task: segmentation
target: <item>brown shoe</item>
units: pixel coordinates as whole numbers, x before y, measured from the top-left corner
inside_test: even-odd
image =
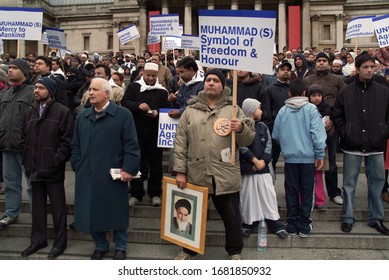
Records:
[[[382,200],[389,203],[389,193],[387,192],[382,192]]]

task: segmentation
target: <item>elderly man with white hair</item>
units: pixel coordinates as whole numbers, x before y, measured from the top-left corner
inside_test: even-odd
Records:
[[[129,202],[131,207],[140,202],[145,194],[143,183],[146,179],[148,183],[148,194],[152,201],[152,206],[161,206],[161,201],[160,197],[162,192],[162,177],[163,173],[162,168],[162,148],[158,148],[157,144],[158,138],[159,108],[169,108],[170,104],[168,101],[168,91],[158,82],[158,73],[159,65],[150,62],[145,64],[143,76],[137,81],[129,85],[122,99],[121,105],[129,109],[132,113],[134,117],[141,154],[140,172],[142,173],[141,178],[132,180],[130,189],[131,197]]]

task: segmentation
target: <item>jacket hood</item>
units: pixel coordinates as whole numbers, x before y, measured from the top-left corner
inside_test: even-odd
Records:
[[[205,90],[201,90],[198,95],[188,100],[188,105],[194,108],[205,111],[208,110],[208,106],[206,98]],[[232,104],[232,99],[231,92],[230,88],[226,87],[225,87],[221,94],[217,103],[217,108],[223,107],[224,106],[228,104]]]
[[[238,80],[240,83],[245,84],[255,84],[260,82],[260,76],[254,76],[252,77],[251,77],[247,80],[243,81],[239,79]]]
[[[286,100],[285,102],[286,106],[287,106],[293,109],[298,109],[309,103],[308,98],[309,97],[301,96],[296,96],[298,97],[293,97]]]

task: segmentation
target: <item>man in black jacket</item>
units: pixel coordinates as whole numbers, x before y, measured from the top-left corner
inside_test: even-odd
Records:
[[[343,159],[344,163],[343,188],[344,198],[341,230],[347,233],[351,231],[355,221],[353,210],[355,194],[355,190],[360,170],[362,158],[364,158],[366,169],[368,192],[368,200],[369,214],[368,225],[384,235],[389,235],[389,230],[383,225],[384,215],[384,211],[381,200],[381,191],[385,180],[383,151],[386,147],[386,140],[389,134],[389,93],[387,87],[378,83],[373,80],[374,60],[370,55],[366,54],[357,57],[355,61],[355,65],[357,73],[357,79],[342,90],[336,99],[332,119],[338,132],[341,137],[341,147],[344,153]]]
[[[48,57],[42,56],[38,56],[35,63],[34,70],[36,75],[39,75],[38,79],[42,77],[49,77],[55,81],[56,83],[56,91],[55,91],[53,96],[55,97],[56,101],[66,106],[68,106],[68,102],[66,94],[65,82],[63,81],[51,74],[52,64],[52,59]]]
[[[8,76],[10,87],[2,91],[0,95],[0,150],[3,155],[3,160],[4,182],[6,186],[5,193],[5,210],[4,216],[0,221],[0,230],[6,227],[10,224],[16,222],[21,211],[22,201],[22,176],[24,169],[21,160],[21,139],[24,122],[24,113],[28,108],[34,99],[33,87],[28,79],[30,68],[28,62],[22,59],[13,59],[9,64]],[[31,199],[31,186],[27,179],[27,189]]]
[[[55,101],[53,97],[56,90],[56,85],[55,81],[48,77],[43,77],[36,82],[34,91],[36,103],[26,111],[26,119],[23,137],[24,148],[23,153],[23,160],[26,170],[28,176],[32,186],[32,224],[31,245],[21,253],[24,258],[47,246],[47,196],[49,196],[52,212],[55,235],[53,246],[48,256],[48,259],[55,259],[57,256],[62,255],[67,245],[67,225],[65,192],[64,188],[65,170],[66,162],[70,155],[71,148],[70,148],[73,132],[73,117],[70,110],[61,104]]]

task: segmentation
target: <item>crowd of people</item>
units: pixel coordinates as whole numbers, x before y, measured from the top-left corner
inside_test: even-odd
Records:
[[[387,172],[383,164],[386,153],[386,140],[389,136],[389,47],[380,49],[356,50],[343,48],[339,51],[326,47],[322,52],[314,48],[284,50],[273,56],[273,74],[266,74],[237,70],[237,108],[232,103],[233,71],[202,67],[193,50],[186,55],[182,50],[151,53],[146,49],[141,55],[120,52],[103,55],[85,52],[60,58],[54,52],[49,56],[36,56],[30,52],[25,58],[16,58],[6,54],[0,65],[0,146],[1,156],[0,193],[5,195],[5,211],[0,223],[0,230],[17,221],[22,206],[22,177],[26,179],[32,217],[31,245],[20,254],[26,257],[47,246],[47,196],[52,208],[55,238],[47,259],[54,259],[63,254],[67,246],[67,221],[64,185],[66,163],[69,159],[75,174],[75,221],[71,228],[91,235],[95,245],[91,260],[103,259],[110,249],[106,233],[112,230],[115,247],[114,260],[125,260],[128,240],[129,208],[140,203],[147,196],[155,208],[162,205],[163,150],[158,145],[159,108],[170,108],[169,116],[178,120],[175,142],[170,154],[169,171],[176,176],[177,188],[185,189],[187,183],[206,186],[225,227],[225,248],[231,260],[240,260],[244,238],[255,232],[260,221],[265,219],[270,232],[282,239],[295,234],[307,238],[313,228],[311,214],[314,208],[320,211],[327,211],[326,193],[332,202],[343,206],[341,231],[350,233],[355,223],[353,208],[361,161],[365,162],[368,187],[369,226],[388,236],[389,231],[384,224],[383,201],[389,203]],[[277,175],[277,162],[282,152],[285,163],[286,222],[280,219],[274,185]],[[176,234],[184,236],[190,232],[192,226],[185,218],[192,210],[188,201],[181,200],[175,207],[177,214],[174,220]],[[195,258],[197,253],[184,247],[175,259],[186,260]],[[343,152],[343,182],[339,182],[336,154]],[[217,129],[215,123],[227,125],[222,129]],[[118,178],[111,175],[118,169]]]

